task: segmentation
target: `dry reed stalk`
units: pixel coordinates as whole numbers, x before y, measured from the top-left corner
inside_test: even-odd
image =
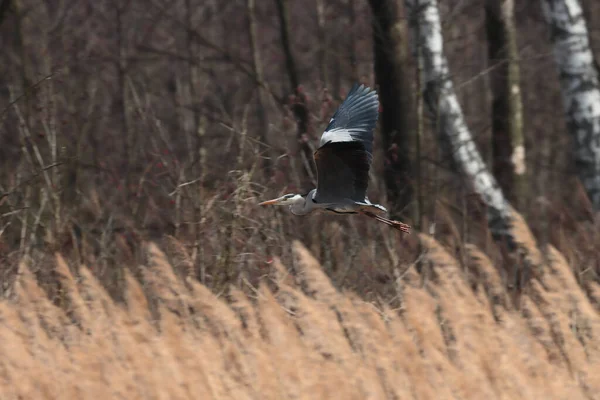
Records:
[[[549,274],[552,274],[555,278],[554,282],[548,282],[548,290],[561,294],[563,298],[553,306],[571,319],[568,326],[572,327],[571,331],[584,348],[588,360],[596,363],[600,361],[600,349],[599,345],[594,339],[600,335],[600,317],[594,308],[590,300],[576,280],[572,270],[563,255],[553,246],[549,246],[547,259]]]
[[[129,334],[123,321],[125,314],[118,309],[105,291],[86,268],[82,265],[80,272],[82,277],[77,292],[83,301],[83,306],[90,317],[89,321],[82,325],[82,330],[72,342],[70,350],[73,365],[77,368],[86,371],[85,378],[77,380],[77,387],[91,395],[97,390],[99,382],[110,383],[112,394],[126,396],[128,391],[128,382],[134,381],[135,371],[129,367],[128,362],[132,358],[126,356],[131,349],[131,342]],[[75,290],[70,288],[71,297],[75,296]],[[110,369],[103,368],[104,365],[111,365]],[[78,314],[83,314],[78,310]]]
[[[258,339],[260,336],[260,328],[256,311],[254,306],[244,292],[232,285],[229,288],[228,294],[230,301],[230,305],[232,309],[237,315],[240,320],[242,329],[246,336],[249,336],[250,339]]]
[[[339,296],[339,294],[323,271],[319,263],[305,247],[298,241],[292,242],[292,253],[294,257],[294,264],[297,270],[297,276],[302,284],[303,290],[310,295],[327,302],[334,302]]]
[[[596,312],[600,312],[600,286],[597,282],[591,281],[592,282],[587,282],[585,286],[587,296],[588,296],[592,305],[596,311]]]
[[[168,255],[173,265],[174,270],[184,279],[184,282],[195,277],[194,263],[184,244],[175,237],[167,235],[163,243],[163,247]]]
[[[117,315],[123,311],[117,307],[104,288],[85,265],[81,265],[79,268],[80,280],[79,285],[82,296],[92,315],[96,318],[106,318],[109,320],[119,318],[121,317]]]
[[[293,251],[298,272],[299,278],[302,283],[302,287],[324,307],[329,307],[326,313],[331,314],[323,319],[337,319],[347,340],[338,343],[343,347],[336,346],[339,350],[349,345],[348,350],[352,350],[357,351],[366,361],[374,353],[363,347],[370,342],[373,346],[377,345],[371,341],[371,337],[368,333],[364,332],[365,323],[359,314],[350,294],[345,294],[341,293],[334,288],[316,260],[298,241],[293,244]],[[345,350],[340,350],[340,354],[344,354]]]
[[[426,363],[413,339],[413,335],[407,327],[400,317],[386,307],[385,306],[383,311],[390,337],[393,344],[387,351],[388,355],[395,365],[393,367],[397,372],[406,374],[406,379],[409,383],[405,386],[411,393],[413,398],[420,399],[428,399],[443,398],[447,396],[440,390],[436,393],[428,381],[428,373]]]
[[[456,372],[448,357],[444,336],[436,315],[438,306],[436,300],[423,289],[410,286],[405,286],[404,301],[403,323],[406,327],[423,359],[423,367],[427,372],[422,378],[424,383],[436,389],[436,396],[443,398],[455,398],[454,394],[456,390]]]
[[[221,395],[225,395],[225,389],[216,377],[212,379],[208,376],[211,370],[216,372],[220,369],[216,365],[221,358],[218,350],[219,344],[209,340],[205,341],[206,346],[212,344],[215,348],[203,348],[199,353],[206,357],[206,361],[189,358],[190,352],[194,351],[193,343],[194,339],[184,327],[178,316],[164,309],[161,303],[159,310],[161,316],[160,323],[160,343],[154,347],[154,356],[161,360],[161,364],[155,367],[156,378],[172,383],[168,395],[174,398],[190,398],[192,387],[186,387],[184,376],[188,373],[193,373],[205,384],[199,387],[204,389],[204,396],[212,392],[213,395],[221,391]]]
[[[524,365],[514,364],[522,350],[506,339],[508,332],[500,335],[488,308],[481,307],[473,293],[469,291],[465,281],[455,272],[459,270],[458,263],[451,263],[451,257],[440,248],[435,246],[434,242],[428,241],[427,256],[435,258],[434,268],[439,270],[434,274],[437,278],[429,287],[438,299],[443,323],[451,325],[451,344],[454,349],[452,358],[466,374],[466,379],[460,387],[460,393],[478,398],[496,393],[512,393],[516,396],[522,396],[529,391],[531,397],[537,398],[536,391],[528,381],[521,382],[513,376],[515,370],[532,371]],[[547,336],[546,345],[555,344],[551,337]],[[546,380],[537,388],[543,388],[549,386]],[[524,308],[529,308],[527,296],[524,300]],[[574,383],[566,373],[565,380]],[[504,320],[510,314],[504,311]],[[537,310],[528,310],[530,314]],[[478,366],[473,371],[472,366]]]
[[[0,335],[1,339],[0,352],[5,355],[4,361],[8,363],[17,363],[20,367],[14,366],[9,370],[23,376],[18,376],[10,383],[13,393],[34,398],[54,398],[62,393],[69,396],[76,395],[70,389],[64,380],[64,374],[72,370],[71,357],[65,346],[70,346],[80,330],[71,326],[70,322],[63,312],[52,304],[36,282],[26,265],[22,263],[20,267],[21,272],[16,285],[17,302],[11,306],[7,303],[1,304],[4,312],[0,311],[0,320],[4,320],[5,326],[0,325]],[[64,365],[62,370],[56,369],[53,365]],[[7,346],[3,350],[2,345]]]
[[[408,286],[405,289],[405,300],[403,318],[408,329],[411,333],[416,344],[420,351],[427,352],[436,352],[446,355],[446,347],[443,335],[435,315],[437,307],[437,301],[423,289],[415,288]]]
[[[520,305],[520,311],[523,316],[532,336],[539,342],[547,353],[548,361],[557,365],[561,368],[565,367],[563,358],[557,346],[555,346],[550,329],[549,323],[542,314],[534,301],[528,296],[524,296]]]
[[[262,329],[261,333],[268,346],[272,349],[272,363],[277,366],[275,374],[278,390],[282,394],[282,398],[293,397],[301,393],[311,393],[306,390],[316,383],[315,368],[320,362],[318,356],[310,352],[308,347],[304,345],[294,325],[268,288],[262,283],[259,287],[258,307]],[[306,368],[298,368],[299,364]]]
[[[516,312],[504,312],[499,322],[499,329],[496,333],[501,342],[501,348],[512,362],[504,372],[506,379],[512,383],[516,390],[524,394],[532,393],[526,398],[545,398],[552,397],[553,393],[559,393],[557,386],[561,386],[554,379],[558,374],[565,371],[548,362],[548,355],[544,347],[532,333],[525,320]],[[533,305],[527,298],[524,302],[525,307]]]
[[[576,370],[578,365],[585,365],[585,353],[583,348],[570,331],[570,325],[569,316],[562,312],[561,308],[557,308],[557,304],[564,299],[560,294],[548,291],[540,284],[535,281],[531,283],[531,297],[541,313],[548,323],[549,329],[553,344],[559,351],[562,359],[566,364],[568,369],[572,372]]]
[[[142,273],[145,282],[152,297],[156,299],[166,307],[162,310],[172,312],[184,317],[177,322],[186,323],[189,316],[189,310],[188,306],[189,300],[189,292],[180,280],[176,276],[164,253],[153,243],[146,244],[147,268],[142,268]]]
[[[349,384],[365,374],[369,373],[356,365],[360,362],[360,356],[354,352],[347,340],[342,326],[336,313],[320,301],[309,298],[297,289],[281,286],[278,295],[285,307],[294,310],[294,320],[298,328],[302,333],[301,338],[305,344],[325,360],[336,364],[336,370],[342,372]]]
[[[494,325],[493,318],[480,307],[473,295],[464,295],[456,292],[455,287],[442,283],[434,289],[439,299],[439,309],[440,320],[444,325],[443,329],[446,333],[446,342],[449,349],[452,362],[463,372],[463,380],[457,389],[462,396],[470,395],[476,398],[487,398],[494,395],[495,388],[489,384],[498,378],[495,375],[497,365],[508,362],[498,348],[498,344],[490,330]]]
[[[125,270],[126,292],[126,299],[129,317],[133,320],[134,323],[148,323],[151,319],[151,315],[149,309],[149,304],[142,287],[132,274],[127,270]]]
[[[443,243],[450,248],[455,249],[460,247],[460,245],[463,241],[461,230],[457,224],[451,213],[451,205],[443,201],[436,201],[436,218],[435,237]],[[461,214],[463,221],[465,216]]]
[[[470,279],[474,285],[482,286],[485,292],[488,297],[495,316],[502,312],[496,308],[500,307],[507,309],[510,305],[508,295],[499,272],[488,257],[479,249],[474,245],[466,243],[465,248],[468,258],[467,264],[470,272]]]
[[[494,390],[488,383],[494,370],[486,367],[489,360],[494,358],[496,362],[503,362],[501,355],[497,350],[497,342],[491,338],[487,329],[495,323],[489,311],[482,308],[464,278],[461,267],[455,259],[438,243],[429,236],[421,234],[419,238],[424,251],[424,262],[432,266],[434,279],[428,287],[437,299],[438,311],[438,318],[448,351],[449,356],[453,363],[464,372],[463,379],[457,382],[457,392],[462,396],[471,395],[477,398],[484,398],[494,395]]]
[[[598,316],[576,282],[572,272],[563,256],[553,247],[549,246],[547,259],[548,271],[543,278],[543,285],[533,281],[531,293],[532,298],[536,303],[541,313],[548,322],[553,342],[566,364],[570,373],[584,391],[588,393],[594,393],[598,391],[598,380],[592,372],[594,365],[598,365],[598,345],[591,340],[595,332],[598,332]]]
[[[293,243],[293,253],[295,260],[295,264],[298,270],[298,275],[303,291],[330,307],[335,314],[343,329],[347,340],[354,351],[361,353],[363,350],[358,335],[358,328],[360,321],[355,309],[347,296],[344,296],[336,290],[320,268],[319,264],[306,249],[298,242]]]
[[[241,322],[239,336],[239,350],[242,355],[244,365],[245,373],[249,387],[252,387],[255,398],[276,399],[280,398],[281,394],[274,384],[274,378],[276,374],[277,365],[272,363],[269,348],[260,336],[260,325],[259,327],[255,307],[251,304],[246,296],[241,290],[231,287],[230,290],[230,295],[233,299],[232,309],[236,311],[241,318]]]
[[[217,340],[225,342],[240,342],[242,325],[240,320],[231,308],[206,287],[196,282],[191,282],[192,288],[192,293],[189,304],[194,310],[201,322],[201,327],[208,330]]]
[[[55,306],[48,298],[46,294],[38,284],[33,274],[32,274],[25,261],[22,261],[19,265],[19,273],[17,281],[15,282],[16,294],[18,303],[26,310],[30,309],[36,313],[40,321],[42,327],[50,337],[62,337],[65,333],[65,328],[69,326],[70,322],[63,310]]]
[[[112,361],[123,365],[122,370],[115,368],[116,374],[128,374],[133,381],[135,377],[135,370],[128,367],[131,363],[142,368],[142,361],[150,362],[149,358],[144,360],[144,356],[132,353],[136,343],[133,335],[134,331],[128,329],[131,323],[124,309],[115,304],[102,286],[85,266],[80,266],[80,273],[81,277],[80,284],[80,291],[85,300],[90,312],[94,317],[94,326],[90,328],[89,338],[93,343],[97,343],[100,350],[112,349],[116,360]],[[80,349],[82,350],[81,359],[87,360],[86,352],[92,347],[91,343],[85,346],[81,345]]]
[[[302,332],[301,339],[320,361],[318,367],[322,374],[315,374],[316,381],[315,386],[328,393],[325,398],[333,396],[337,398],[364,398],[370,395],[379,398],[384,397],[384,392],[378,383],[378,377],[374,370],[367,367],[364,363],[362,355],[354,352],[348,344],[343,331],[334,312],[321,302],[308,297],[299,291],[288,287],[281,287],[278,297],[285,296],[288,300],[284,305],[295,310],[294,320],[298,328]],[[343,385],[354,388],[354,392],[351,396],[348,391],[339,389]]]
[[[71,272],[69,267],[63,257],[59,253],[55,253],[55,269],[59,281],[61,285],[62,294],[65,295],[68,302],[63,305],[66,309],[67,313],[73,317],[77,323],[81,325],[82,328],[87,329],[91,327],[94,319],[85,304],[85,302],[80,293],[76,282]]]
[[[511,217],[511,227],[510,225],[511,236],[515,239],[516,251],[511,254],[512,261],[516,263],[517,270],[524,268],[527,269],[520,272],[526,280],[533,277],[542,277],[544,272],[543,269],[544,264],[542,256],[537,246],[537,242],[525,220],[519,213],[513,210]]]
[[[462,367],[469,366],[468,378],[464,388],[468,388],[469,395],[477,397],[485,396],[500,392],[521,395],[526,391],[527,383],[518,382],[510,371],[514,371],[520,365],[514,365],[514,357],[508,357],[510,348],[514,354],[520,353],[512,342],[503,341],[489,308],[483,307],[462,278],[455,272],[460,269],[457,263],[451,264],[449,255],[444,255],[444,250],[439,248],[433,253],[436,260],[435,264],[438,271],[443,264],[444,270],[435,274],[439,278],[431,285],[431,289],[439,300],[444,324],[451,324],[452,345],[455,349],[455,362],[459,362]],[[484,264],[480,260],[478,267],[488,269],[485,279],[496,286],[496,291],[502,293],[498,285],[498,276]],[[509,314],[504,310],[497,314],[500,320],[505,319]],[[480,366],[471,372],[470,367]],[[431,243],[428,254],[431,254]],[[472,256],[474,249],[470,248]]]
[[[384,316],[375,309],[373,305],[365,302],[355,295],[347,294],[351,299],[354,306],[362,320],[359,326],[360,339],[365,350],[362,354],[364,369],[368,371],[376,371],[376,378],[373,382],[379,382],[383,390],[382,398],[406,398],[411,397],[415,389],[413,384],[410,382],[409,375],[402,373],[401,369],[397,367],[399,363],[405,364],[404,360],[393,357],[392,356],[396,344],[389,328],[384,320]],[[370,390],[371,394],[375,391]]]
[[[141,289],[137,283],[127,271],[126,276],[129,295],[128,300],[129,313],[124,313],[119,321],[110,321],[111,325],[106,328],[109,332],[112,328],[111,336],[119,344],[113,347],[113,351],[116,352],[117,358],[114,362],[120,363],[127,369],[120,372],[125,381],[128,392],[138,397],[144,397],[157,395],[163,390],[160,383],[163,378],[160,368],[165,366],[161,359],[157,359],[158,355],[157,347],[163,346],[155,326],[150,324],[148,320],[150,318],[148,308],[144,309],[140,306],[146,303]],[[136,309],[140,310],[140,314],[130,312]]]
[[[29,335],[36,335],[39,331],[32,326],[21,322],[17,313],[9,311],[7,305],[3,303],[0,307],[0,351],[3,355],[0,364],[0,380],[3,384],[0,390],[4,398],[58,398],[61,394],[61,388],[64,394],[71,397],[76,394],[61,386],[61,380],[64,376],[61,371],[51,369],[54,361],[50,355],[56,355],[58,363],[64,363],[64,359],[59,354],[60,349],[55,346],[49,346],[47,341],[42,340],[38,343],[29,341],[25,337]]]
[[[340,265],[340,261],[343,260],[347,249],[344,244],[343,229],[342,225],[338,221],[334,221],[331,223],[326,225],[325,229],[328,240],[327,243],[324,243],[330,253],[329,255],[332,271],[337,271],[344,267],[344,264]]]
[[[421,287],[411,278],[402,282],[403,305],[400,316],[386,306],[379,310],[352,293],[336,291],[314,257],[300,243],[294,243],[293,253],[300,286],[289,285],[294,281],[279,260],[276,296],[261,282],[255,305],[239,288],[229,288],[229,304],[199,283],[190,282],[190,290],[180,282],[160,249],[148,246],[150,278],[164,281],[150,283],[150,293],[170,300],[157,303],[160,319],[155,327],[150,321],[149,306],[140,285],[125,268],[127,308],[115,304],[85,265],[79,268],[80,279],[76,281],[63,258],[56,256],[56,270],[69,301],[66,305],[84,329],[76,328],[61,309],[51,304],[24,262],[15,286],[16,302],[0,301],[0,398],[113,398],[316,399],[412,398],[416,399],[497,398],[593,398],[597,392],[597,315],[579,287],[563,257],[555,249],[549,248],[548,269],[542,284],[533,278],[530,295],[523,295],[520,312],[502,305],[494,316],[487,296],[500,289],[498,274],[474,246],[467,248],[478,284],[473,292],[461,266],[440,244],[428,237],[418,237],[424,250],[422,262],[430,265],[434,278]],[[171,303],[190,309],[190,313],[173,312]]]
[[[296,283],[294,278],[284,265],[282,263],[280,257],[273,257],[272,264],[273,272],[272,274],[276,285],[284,284],[292,287],[296,287]]]

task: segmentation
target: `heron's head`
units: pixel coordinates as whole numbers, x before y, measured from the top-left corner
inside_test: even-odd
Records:
[[[278,198],[266,201],[259,203],[259,205],[263,206],[267,205],[290,206],[297,204],[304,204],[305,200],[305,196],[298,194],[287,194]]]

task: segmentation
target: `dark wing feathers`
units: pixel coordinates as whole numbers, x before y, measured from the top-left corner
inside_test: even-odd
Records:
[[[371,153],[367,152],[359,142],[339,142],[335,144],[329,143],[317,150],[314,155],[318,176],[317,190],[315,201],[325,203],[335,203],[345,199],[361,202],[365,200],[369,177],[369,170],[372,159]]]
[[[321,145],[314,155],[318,173],[318,179],[317,192],[315,200],[323,203],[338,202],[347,199],[361,202],[365,200],[372,155],[373,131],[377,122],[379,110],[379,103],[377,93],[369,88],[362,85],[355,84],[344,101],[333,116],[321,139]]]
[[[373,132],[377,122],[379,111],[379,103],[377,93],[364,85],[355,84],[348,94],[345,100],[334,114],[321,139],[320,145],[322,146],[329,142],[350,141],[361,141],[367,151],[372,152]]]

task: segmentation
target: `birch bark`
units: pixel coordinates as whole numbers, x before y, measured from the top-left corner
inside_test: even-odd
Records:
[[[550,34],[554,49],[554,57],[559,73],[564,109],[566,116],[568,130],[572,137],[575,166],[577,174],[583,185],[589,197],[595,211],[600,211],[600,86],[598,74],[591,51],[586,23],[578,0],[542,0],[542,6],[546,20],[550,28]]]
[[[465,176],[486,205],[489,228],[495,239],[506,239],[510,247],[514,247],[514,241],[510,230],[513,211],[493,176],[488,170],[478,150],[467,126],[450,77],[447,60],[443,52],[443,41],[437,0],[404,0],[412,17],[412,39],[418,41],[422,54],[423,66],[424,100],[429,110],[436,118],[440,140],[445,152],[451,154],[456,168]]]
[[[525,177],[526,167],[524,141],[522,129],[522,107],[520,86],[518,52],[514,19],[514,0],[486,0],[485,7],[489,62],[491,69],[489,75],[491,83],[493,99],[492,104],[492,134],[493,166],[492,171],[504,193],[513,205],[518,206],[524,196],[526,187]]]

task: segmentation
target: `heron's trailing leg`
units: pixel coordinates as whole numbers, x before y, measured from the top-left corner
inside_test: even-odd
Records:
[[[362,214],[381,222],[393,228],[405,233],[410,233],[410,226],[401,222],[389,219],[373,213],[369,211],[361,211]]]

